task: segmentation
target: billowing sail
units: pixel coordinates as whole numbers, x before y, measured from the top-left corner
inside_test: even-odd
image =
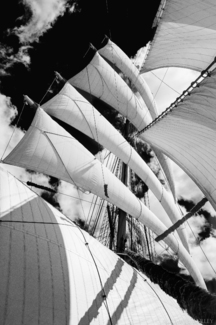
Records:
[[[136,88],[142,97],[148,108],[153,119],[155,119],[158,115],[158,111],[156,103],[153,97],[149,87],[145,81],[139,73],[139,71],[126,54],[114,43],[110,40],[108,40],[106,45],[98,51],[98,52],[110,62],[115,65],[130,79],[132,83]]]
[[[43,109],[50,115],[78,129],[111,151],[133,170],[149,187],[161,203],[173,223],[180,219],[181,217],[174,203],[172,196],[166,190],[148,166],[137,153],[117,130],[81,95],[68,83],[66,83],[60,92],[50,100],[43,105]],[[178,229],[179,235],[185,247],[189,250],[185,234],[183,229]]]
[[[94,57],[90,63],[84,69],[69,80],[72,85],[88,92],[89,93],[94,95],[113,107],[123,115],[139,130],[150,123],[152,119],[148,110],[147,107],[142,107],[139,102],[137,98],[128,86],[123,80],[110,66],[97,52]]]
[[[162,291],[145,276],[132,268],[115,254],[102,245],[87,233],[81,230],[61,213],[31,191],[18,180],[0,168],[0,247],[0,267],[1,271],[0,282],[0,324],[20,324],[24,325],[35,324],[57,325],[116,324],[122,325],[131,324],[167,324],[180,325],[185,324],[194,325],[198,323],[181,310],[176,301]]]
[[[160,220],[139,200],[135,197],[133,193],[104,166],[76,140],[53,120],[39,107],[32,123],[25,135],[18,144],[4,160],[5,163],[27,168],[56,177],[88,190],[115,205],[130,215],[138,219],[152,230],[155,234],[159,235],[167,229]],[[173,235],[170,235],[164,240],[175,253],[177,252],[180,259],[191,274],[198,285],[205,288],[205,284],[201,275],[190,256],[183,246]]]
[[[144,105],[141,105],[138,99],[127,85],[122,79],[97,52],[94,57],[88,66],[79,73],[69,80],[69,83],[99,98],[108,104],[112,106],[123,115],[139,130],[140,130],[147,125],[152,121],[148,108]],[[167,177],[168,183],[170,180],[170,187],[173,191],[173,194],[175,198],[174,184],[170,170],[166,160],[160,153],[160,157],[162,160],[162,165],[165,166],[164,172],[165,172]]]
[[[158,115],[158,110],[157,105],[154,99],[150,89],[146,82],[139,73],[139,71],[136,67],[124,52],[114,43],[110,40],[108,40],[106,45],[98,51],[100,54],[113,64],[114,64],[127,76],[138,91],[145,103],[150,112],[152,119],[155,119]],[[168,158],[163,155],[158,149],[152,147],[158,159],[166,178],[175,199],[176,198],[174,182],[172,172],[172,168]]]
[[[177,0],[167,1],[162,0],[162,4],[155,23],[157,25],[157,29],[145,62],[141,70],[143,72],[164,67],[181,67],[201,71],[207,67],[213,60],[216,54],[216,8],[214,0]]]
[[[216,112],[215,108],[216,98],[216,70],[214,70],[195,88],[191,92],[191,93],[169,109],[166,114],[141,135],[144,139],[161,150],[177,163],[195,182],[216,210],[216,175],[215,171],[216,161],[216,145],[215,141],[216,137]]]

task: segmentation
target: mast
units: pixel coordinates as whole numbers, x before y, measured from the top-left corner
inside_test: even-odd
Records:
[[[124,252],[125,248],[126,238],[126,216],[127,216],[126,212],[120,209],[119,210],[118,223],[117,242],[117,252]],[[122,177],[121,179],[123,183],[127,186],[128,178],[128,166],[124,163],[122,163]]]
[[[120,209],[119,210],[118,222],[117,241],[117,252],[124,252],[125,248],[126,240],[126,219],[127,213],[124,211]],[[123,162],[122,161],[121,174],[121,181],[127,186],[128,186],[128,182],[129,176],[128,178],[129,169],[128,165]],[[127,138],[129,131],[129,122],[130,121],[126,120],[123,134],[125,138]]]

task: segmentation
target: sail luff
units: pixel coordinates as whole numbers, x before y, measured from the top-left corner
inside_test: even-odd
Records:
[[[115,205],[143,223],[151,229],[155,234],[159,235],[167,229],[160,220],[149,210],[104,166],[89,152],[48,116],[42,109],[38,109],[31,126],[23,138],[7,157],[4,159],[4,163],[10,163],[17,166],[24,167],[40,172],[45,171],[49,175],[62,179],[62,175],[58,168],[59,160],[56,154],[56,150],[63,161],[66,170],[66,174],[63,174],[64,178],[67,174],[66,182],[74,183],[88,190]],[[165,240],[167,244],[174,252],[178,254],[182,262],[191,274],[198,286],[205,288],[205,284],[200,273],[197,269],[192,259],[186,250],[178,240],[173,235],[169,235]],[[43,132],[49,133],[49,138],[55,147],[55,152],[53,149],[49,142],[45,141],[46,137]]]
[[[176,206],[172,197],[163,186],[151,170],[132,147],[118,131],[86,100],[69,84],[67,83],[58,94],[49,101],[43,105],[45,111],[52,116],[78,129],[101,144],[112,152],[122,160],[126,164],[145,182],[162,205],[173,223],[182,218]],[[186,249],[189,250],[186,237],[183,228],[179,230],[179,235]]]

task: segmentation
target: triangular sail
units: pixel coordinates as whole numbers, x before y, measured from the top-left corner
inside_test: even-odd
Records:
[[[45,104],[43,104],[43,109],[50,115],[78,129],[90,137],[94,139],[103,146],[108,149],[118,157],[134,171],[147,185],[155,195],[164,208],[173,223],[174,223],[181,218],[180,214],[174,203],[172,196],[166,190],[151,170],[132,147],[116,129],[81,95],[68,83],[66,83],[60,92]],[[179,235],[185,247],[189,250],[183,228],[179,230]]]
[[[4,160],[4,162],[22,167],[25,167],[40,172],[44,172],[52,176],[63,179],[86,189],[115,205],[143,223],[158,235],[167,229],[160,220],[125,187],[123,183],[119,180],[89,152],[46,114],[42,109],[38,108],[37,112],[29,129],[23,138],[9,155]],[[167,244],[174,252],[178,252],[179,257],[182,262],[189,271],[198,285],[205,288],[205,284],[191,257],[182,245],[173,235],[169,235],[165,240]],[[65,174],[62,174],[57,167],[57,156],[61,161],[61,169],[65,168]]]
[[[139,130],[149,124],[152,120],[151,116],[147,107],[143,104],[141,105],[137,97],[133,93],[126,83],[122,79],[97,52],[89,65],[79,73],[69,80],[72,85],[81,89],[99,98],[108,104],[112,106],[123,115]],[[170,187],[173,191],[174,199],[175,195],[174,184],[170,168],[162,154],[158,155],[162,161],[162,165],[165,166],[164,171],[166,173],[167,179],[170,184]]]
[[[145,106],[141,106],[137,98],[128,86],[123,80],[110,66],[97,52],[94,57],[90,63],[80,72],[69,80],[72,85],[88,92],[89,93],[94,95],[113,107],[123,115],[133,124],[140,130],[141,128],[150,123],[152,119],[148,110]]]
[[[212,61],[216,54],[216,11],[215,0],[176,0],[166,1],[162,0],[162,5],[158,14],[158,17],[155,22],[157,29],[145,62],[140,72],[144,72],[165,67],[181,67],[201,71],[207,67]]]
[[[180,325],[185,324],[194,325],[198,323],[183,312],[175,300],[166,294],[143,274],[136,271],[116,255],[101,244],[87,233],[81,230],[61,213],[39,197],[19,181],[0,167],[0,222],[0,259],[1,269],[0,286],[1,290],[0,301],[0,324],[40,324],[53,325],[110,324],[110,318],[114,324],[125,325],[129,323],[140,325],[169,324],[171,319],[173,325]]]
[[[192,178],[216,210],[216,175],[215,171],[216,161],[216,147],[215,143],[216,135],[216,112],[215,108],[216,98],[216,70],[206,74],[209,75],[191,91],[189,95],[181,99],[170,107],[165,114],[142,134],[142,138],[157,147],[170,157]]]

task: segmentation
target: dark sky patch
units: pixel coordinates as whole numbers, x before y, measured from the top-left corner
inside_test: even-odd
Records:
[[[7,0],[0,3],[0,41],[3,48],[7,51],[7,55],[1,54],[0,61],[1,70],[5,68],[6,75],[1,77],[0,91],[8,96],[12,97],[12,101],[19,109],[22,104],[22,95],[27,94],[38,103],[53,80],[55,70],[59,71],[66,79],[71,77],[85,66],[91,58],[92,53],[88,56],[85,55],[89,48],[89,42],[98,48],[105,35],[111,36],[111,39],[125,51],[130,56],[134,56],[140,47],[145,46],[148,41],[152,38],[153,32],[151,26],[159,4],[159,0],[153,2],[147,6],[142,0],[134,0],[133,2],[126,0],[91,0],[80,0],[76,2],[79,9],[72,13],[70,9],[75,1],[67,1],[68,6],[64,14],[57,19],[51,28],[46,31],[37,41],[30,44],[28,51],[30,58],[30,65],[27,67],[15,59],[14,55],[18,53],[20,47],[24,45],[20,43],[19,39],[15,32],[19,27],[28,24],[32,18],[32,14],[29,7],[23,5],[23,1]],[[14,61],[12,65],[12,61],[14,57]]]

